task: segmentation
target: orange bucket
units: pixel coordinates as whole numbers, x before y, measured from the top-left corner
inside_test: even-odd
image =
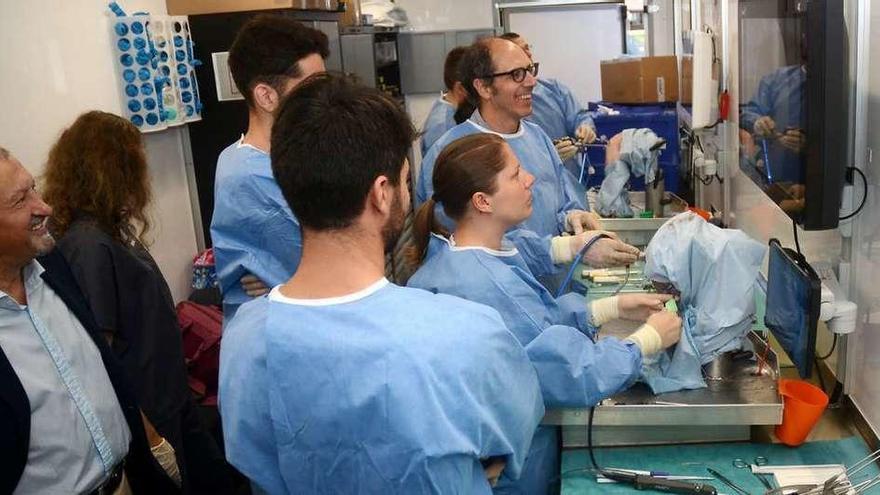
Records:
[[[781,442],[790,446],[797,446],[803,443],[823,413],[829,401],[828,396],[819,388],[802,380],[779,379],[779,391],[784,400],[783,419],[782,423],[775,428],[775,433]]]

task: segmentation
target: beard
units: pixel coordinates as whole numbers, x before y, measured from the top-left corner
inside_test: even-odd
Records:
[[[53,236],[49,233],[32,240],[32,246],[36,254],[34,255],[37,257],[43,256],[50,253],[54,249],[55,245],[55,240]]]
[[[395,199],[391,206],[390,218],[382,228],[382,237],[386,254],[394,249],[402,233],[405,223],[406,215],[399,194]]]

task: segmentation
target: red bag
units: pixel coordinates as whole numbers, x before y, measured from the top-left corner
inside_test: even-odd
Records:
[[[179,323],[182,332],[183,350],[188,373],[188,381],[191,389],[195,394],[198,402],[203,405],[217,405],[217,399],[220,346],[222,334],[222,311],[216,307],[197,304],[189,301],[185,301],[178,304],[176,309]]]

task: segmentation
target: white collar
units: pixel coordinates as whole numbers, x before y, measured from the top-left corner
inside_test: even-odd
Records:
[[[488,133],[497,135],[505,139],[511,139],[521,137],[524,133],[525,125],[525,121],[521,119],[519,125],[519,129],[514,133],[507,134],[494,131],[488,128],[486,123],[479,112],[479,110],[475,110],[471,116],[467,121],[483,133]]]
[[[510,257],[518,255],[518,250],[514,247],[498,250],[482,246],[457,246],[453,235],[448,239],[438,234],[432,232],[431,235],[448,244],[450,251],[454,252],[476,250],[481,251],[493,256],[500,257]]]
[[[250,144],[244,142],[245,137],[242,133],[240,140],[236,144],[237,149],[245,148],[249,148],[254,150],[264,155],[268,155],[269,153]]]
[[[343,304],[354,302],[365,298],[382,289],[390,283],[385,277],[383,277],[369,286],[357,292],[341,296],[328,298],[306,299],[291,298],[283,295],[280,291],[280,285],[273,288],[269,295],[270,301],[293,305],[308,306],[327,306]]]

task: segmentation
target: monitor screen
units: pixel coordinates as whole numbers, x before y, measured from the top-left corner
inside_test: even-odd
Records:
[[[739,121],[740,167],[783,211],[809,231],[837,227],[843,178],[847,159],[846,114],[848,83],[846,31],[842,2],[831,0],[803,2],[787,0],[739,0]]]
[[[821,283],[815,272],[802,256],[791,250],[782,247],[776,239],[772,239],[770,243],[769,268],[768,267],[765,324],[771,331],[797,368],[800,376],[805,379],[811,374],[815,351],[816,332],[820,307]]]

